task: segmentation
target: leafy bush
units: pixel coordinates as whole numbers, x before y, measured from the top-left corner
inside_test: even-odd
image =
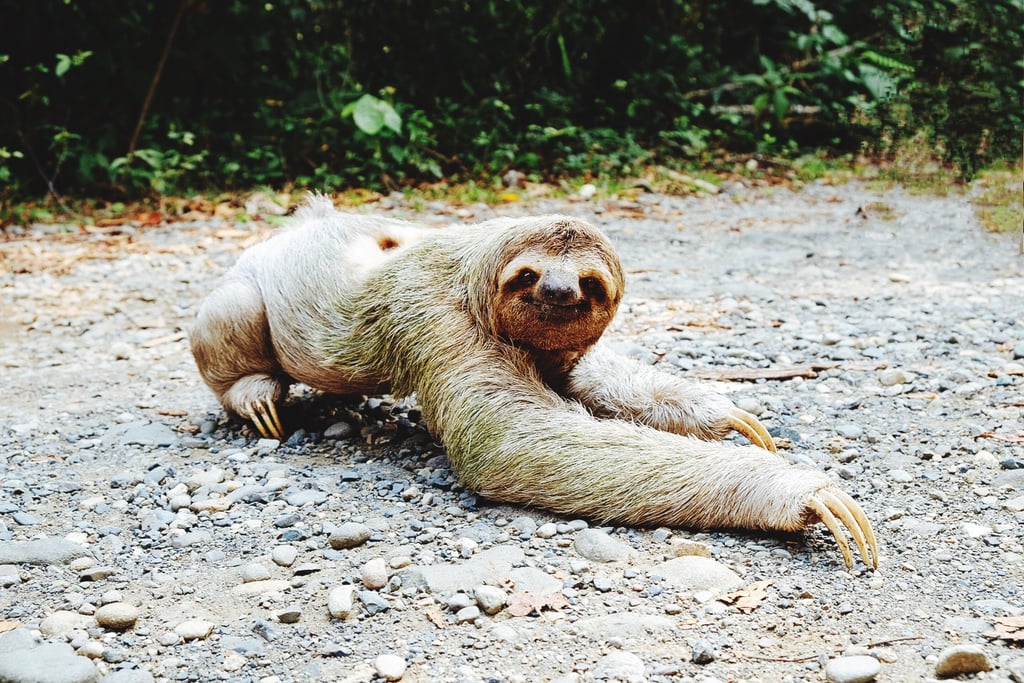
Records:
[[[441,176],[482,177],[513,167],[539,175],[628,173],[644,162],[706,164],[724,152],[796,155],[811,149],[895,153],[898,142],[922,132],[967,176],[994,159],[1014,157],[1020,146],[1022,9],[1016,0],[969,3],[949,0],[653,0],[625,3],[608,0],[494,0],[424,3],[395,0],[343,4],[318,0],[137,2],[42,0],[9,4],[7,25],[16,26],[0,48],[0,197],[44,192],[167,193],[193,188],[296,184],[328,188],[354,184],[390,187]]]

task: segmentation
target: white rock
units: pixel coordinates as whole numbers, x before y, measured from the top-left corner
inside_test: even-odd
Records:
[[[274,547],[271,554],[272,561],[279,566],[289,567],[293,564],[297,557],[298,551],[294,546],[286,545],[280,545]]]
[[[635,654],[620,650],[614,650],[596,662],[592,672],[594,680],[604,680],[621,681],[629,683],[641,683],[646,680],[646,668],[643,661]]]
[[[203,620],[187,620],[180,623],[174,628],[174,632],[181,638],[186,641],[208,638],[216,624]]]
[[[867,683],[875,679],[882,669],[879,661],[873,657],[866,655],[840,657],[834,659],[827,664],[825,670],[826,678],[829,683]]]
[[[366,587],[372,590],[376,590],[384,587],[388,581],[388,575],[387,566],[383,558],[374,558],[365,563],[361,569],[361,580]]]
[[[939,655],[935,667],[936,676],[945,677],[955,676],[993,670],[983,646],[975,644],[961,644],[945,648]]]
[[[382,654],[377,656],[374,662],[374,668],[378,676],[388,681],[398,681],[404,676],[407,666],[405,659],[396,655],[390,654]]]
[[[39,625],[40,632],[47,636],[62,638],[70,631],[75,629],[88,630],[96,627],[97,623],[94,617],[65,610],[58,610],[42,620]]]
[[[498,613],[506,604],[508,598],[506,593],[499,588],[487,585],[480,585],[474,588],[474,597],[478,606],[488,615],[493,615]]]
[[[332,618],[336,618],[347,619],[353,615],[353,597],[355,588],[351,585],[340,585],[332,589],[328,597],[328,611]]]
[[[242,581],[246,583],[258,581],[264,581],[271,578],[271,573],[267,567],[259,563],[249,563],[243,567],[242,574]]]
[[[743,583],[742,579],[734,572],[724,565],[712,559],[699,556],[683,556],[657,565],[650,570],[651,574],[662,576],[668,581],[691,591],[715,591],[722,592],[735,589]]]

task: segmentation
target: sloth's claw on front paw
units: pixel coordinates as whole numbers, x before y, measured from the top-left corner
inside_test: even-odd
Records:
[[[846,528],[852,536],[866,565],[875,570],[878,566],[878,552],[877,543],[869,521],[858,504],[846,493],[838,489],[818,490],[809,500],[807,506],[832,533],[843,555],[844,561],[848,568],[853,566],[852,554],[842,526]]]
[[[255,403],[251,408],[251,413],[250,418],[257,430],[263,438],[269,438],[276,439],[280,441],[284,441],[284,433],[273,401],[269,400]]]
[[[752,444],[759,447],[772,452],[777,452],[777,448],[772,437],[767,430],[755,416],[734,406],[727,419],[730,427],[750,440]]]

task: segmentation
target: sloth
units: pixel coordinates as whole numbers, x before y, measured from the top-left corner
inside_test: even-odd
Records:
[[[249,420],[263,437],[284,438],[276,406],[294,381],[331,394],[415,396],[429,432],[441,442],[463,485],[484,497],[606,523],[794,532],[822,522],[833,535],[847,567],[853,566],[849,534],[868,568],[878,567],[877,542],[862,508],[821,471],[782,459],[764,425],[717,392],[620,355],[599,341],[623,298],[624,272],[610,240],[587,221],[560,215],[496,219],[474,225],[437,229],[392,219],[341,213],[325,197],[315,196],[298,212],[296,225],[245,251],[217,288],[202,303],[189,339],[200,374],[227,411]],[[750,447],[721,442],[733,430],[749,438]]]

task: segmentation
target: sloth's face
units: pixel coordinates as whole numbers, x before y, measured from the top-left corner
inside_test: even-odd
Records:
[[[534,244],[514,257],[502,270],[498,280],[496,305],[494,310],[498,333],[510,341],[542,350],[561,350],[582,351],[594,344],[612,319],[622,296],[622,275],[617,259],[607,243],[576,239],[567,244]]]

